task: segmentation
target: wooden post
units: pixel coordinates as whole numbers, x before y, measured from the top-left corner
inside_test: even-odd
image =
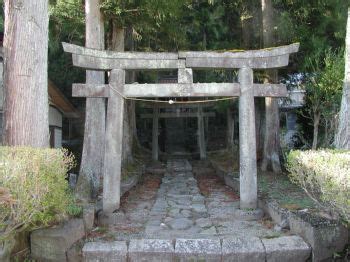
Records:
[[[256,147],[255,115],[254,102],[253,75],[252,69],[248,68],[240,68],[238,77],[241,87],[241,95],[239,99],[239,121],[240,125],[239,129],[240,151],[240,209],[257,209],[257,170]]]
[[[200,155],[200,159],[202,160],[206,159],[206,148],[205,141],[204,126],[203,113],[203,109],[201,105],[199,105],[198,108],[197,118],[198,128],[198,143]]]
[[[153,117],[152,136],[152,159],[153,161],[157,161],[159,157],[159,153],[158,148],[159,148],[158,139],[159,119],[159,109],[157,104],[156,103],[153,107]]]
[[[106,130],[105,144],[104,165],[103,195],[103,212],[107,213],[111,213],[119,208],[120,204],[120,193],[121,171],[122,151],[123,127],[124,99],[115,91],[111,89],[107,107]],[[110,81],[111,88],[117,89],[122,94],[125,82],[125,71],[120,69],[111,70]]]

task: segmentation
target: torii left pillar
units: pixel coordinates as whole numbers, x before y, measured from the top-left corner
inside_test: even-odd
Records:
[[[240,68],[238,76],[238,80],[240,84],[241,91],[241,95],[239,98],[239,118],[240,128],[239,132],[240,150],[240,209],[257,209],[257,168],[256,145],[255,116],[255,114],[253,80],[253,70],[250,68]]]
[[[103,192],[103,213],[111,213],[120,208],[120,196],[121,174],[122,145],[123,135],[123,125],[124,103],[124,99],[118,94],[123,92],[125,81],[125,71],[120,69],[116,69],[111,71],[109,83],[111,87],[110,94],[108,99],[107,108],[105,148],[104,159],[104,169]],[[112,89],[118,90],[118,93]]]

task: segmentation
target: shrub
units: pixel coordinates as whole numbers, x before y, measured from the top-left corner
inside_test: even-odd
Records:
[[[289,176],[292,182],[297,184],[303,188],[310,197],[320,205],[330,211],[334,211],[349,223],[350,219],[350,151],[328,150],[323,150],[311,151],[291,151],[288,156],[287,161],[287,169],[290,173]]]
[[[74,166],[74,157],[65,150],[49,149],[40,149],[24,147],[0,147],[0,241],[11,237],[18,232],[48,225],[59,221],[67,216],[71,207],[75,204],[73,196],[69,189],[68,184],[65,178],[68,170]]]

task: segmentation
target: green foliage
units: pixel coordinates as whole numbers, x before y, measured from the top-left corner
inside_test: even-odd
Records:
[[[277,26],[276,24],[276,32],[278,44],[286,44],[292,42],[301,42],[301,49],[299,53],[299,67],[304,65],[305,58],[317,56],[329,48],[338,48],[344,46],[345,33],[347,13],[347,9],[349,5],[348,1],[340,0],[319,0],[315,1],[305,0],[274,0],[274,5],[278,12],[276,15]]]
[[[311,151],[291,151],[288,156],[287,161],[287,169],[289,172],[289,176],[292,182],[302,187],[309,196],[317,203],[324,208],[337,212],[345,221],[350,222],[350,151],[325,150]]]
[[[69,189],[66,177],[67,172],[75,165],[74,157],[65,150],[47,149],[42,149],[23,147],[0,147],[0,239],[8,238],[19,232],[24,231],[31,230],[35,228],[45,226],[63,219],[69,214],[78,215],[78,208],[75,204],[73,196]]]
[[[314,145],[320,144],[318,140],[321,140],[321,145],[324,147],[328,147],[332,144],[336,127],[336,116],[340,106],[344,74],[344,63],[343,50],[333,51],[329,49],[323,54],[319,54],[318,56],[307,59],[307,66],[312,73],[308,77],[308,81],[303,85],[306,91],[306,105],[302,112],[301,112],[304,117],[311,119],[316,131],[318,131],[318,123],[323,131],[321,139],[315,138]]]

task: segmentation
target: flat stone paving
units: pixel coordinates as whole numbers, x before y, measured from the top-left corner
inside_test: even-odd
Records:
[[[167,172],[163,178],[162,183],[158,191],[155,203],[150,213],[150,220],[146,223],[145,234],[148,238],[154,236],[166,238],[185,237],[197,238],[210,237],[220,237],[228,235],[243,236],[255,236],[262,237],[277,234],[263,225],[263,224],[256,221],[241,221],[234,218],[234,213],[239,205],[239,197],[223,184],[217,176],[213,174],[204,174],[194,177],[190,163],[186,160],[169,160],[167,166]]]

